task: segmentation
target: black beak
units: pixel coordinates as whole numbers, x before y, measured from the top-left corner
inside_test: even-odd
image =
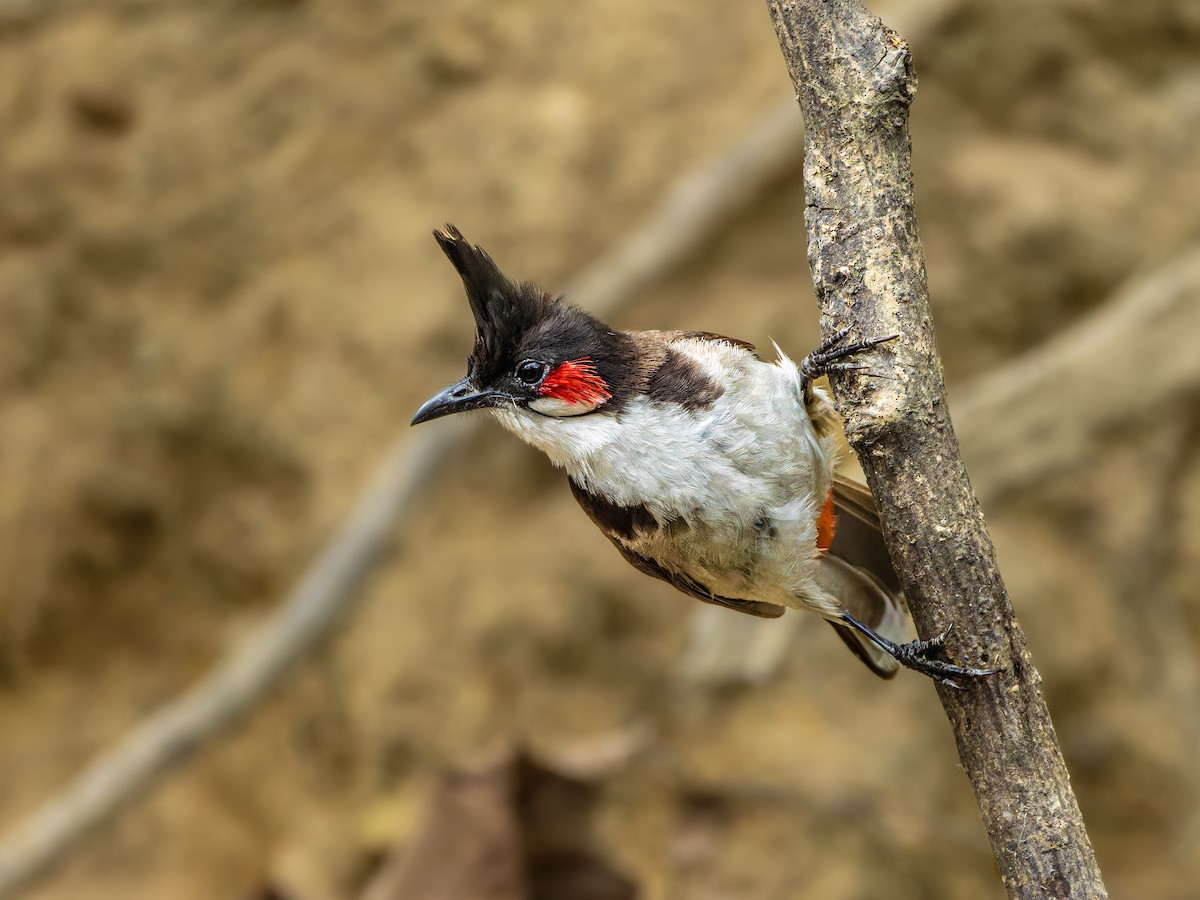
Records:
[[[468,376],[433,397],[420,407],[412,420],[411,425],[416,425],[448,415],[471,410],[499,406],[511,399],[499,392],[491,390],[478,390]]]

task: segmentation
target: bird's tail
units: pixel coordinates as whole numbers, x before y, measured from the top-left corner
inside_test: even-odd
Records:
[[[909,619],[902,594],[891,592],[869,572],[830,554],[821,561],[818,573],[818,582],[825,591],[837,598],[840,608],[881,637],[901,645],[909,638]],[[836,632],[855,654],[880,677],[891,679],[899,669],[899,663],[888,653],[860,632],[835,620],[829,620]]]
[[[889,643],[902,644],[908,641],[912,626],[903,594],[884,541],[877,506],[855,457],[849,451],[842,426],[829,394],[818,386],[803,396],[819,440],[834,447],[828,451],[835,461],[829,498],[821,519],[826,532],[817,541],[825,554],[817,568],[817,583],[837,601],[837,608]],[[894,657],[859,630],[827,614],[838,635],[870,669],[883,678],[893,678],[900,666]]]
[[[842,465],[833,475],[832,499],[836,514],[836,523],[827,554],[819,564],[817,578],[822,587],[839,601],[840,608],[883,638],[896,644],[907,642],[911,631],[910,619],[902,591],[884,542],[874,501],[866,485],[849,466]],[[900,666],[892,656],[860,632],[834,620],[830,620],[840,637],[875,673],[885,678],[893,677]]]

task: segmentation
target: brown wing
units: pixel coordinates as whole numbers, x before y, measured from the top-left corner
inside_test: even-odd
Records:
[[[631,565],[643,573],[667,582],[682,592],[702,601],[763,618],[775,618],[783,615],[785,609],[774,604],[719,596],[683,573],[671,571],[652,559],[636,552],[629,544],[644,542],[652,531],[664,527],[642,506],[620,506],[585,490],[569,479],[573,495],[582,508]]]
[[[683,573],[672,572],[653,560],[635,553],[615,538],[609,536],[612,542],[628,562],[643,573],[665,581],[680,591],[704,602],[724,607],[754,616],[765,618],[776,618],[782,616],[785,611],[783,607],[765,602],[736,599],[713,594],[706,588]]]

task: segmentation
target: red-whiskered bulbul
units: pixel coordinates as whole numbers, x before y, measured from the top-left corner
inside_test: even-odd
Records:
[[[838,368],[857,368],[846,358],[891,338],[849,341],[844,330],[796,365],[779,351],[776,363],[764,362],[747,342],[699,331],[617,331],[530,284],[510,281],[483,250],[469,242],[451,225],[433,235],[462,278],[476,324],[476,338],[464,378],[421,406],[412,424],[480,408],[567,471],[574,498],[630,564],[696,598],[756,616],[778,617],[786,607],[816,611],[875,673],[889,679],[901,664],[957,687],[954,678],[992,674],[933,658],[947,637],[907,642],[909,622],[903,595],[881,535],[878,515],[869,488],[836,469],[841,452],[840,423],[828,394],[813,380]]]

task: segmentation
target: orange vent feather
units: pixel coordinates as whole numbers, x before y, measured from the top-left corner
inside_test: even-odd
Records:
[[[827,494],[825,502],[817,521],[817,532],[816,545],[821,554],[825,555],[831,547],[836,528],[836,517],[832,489]]]

